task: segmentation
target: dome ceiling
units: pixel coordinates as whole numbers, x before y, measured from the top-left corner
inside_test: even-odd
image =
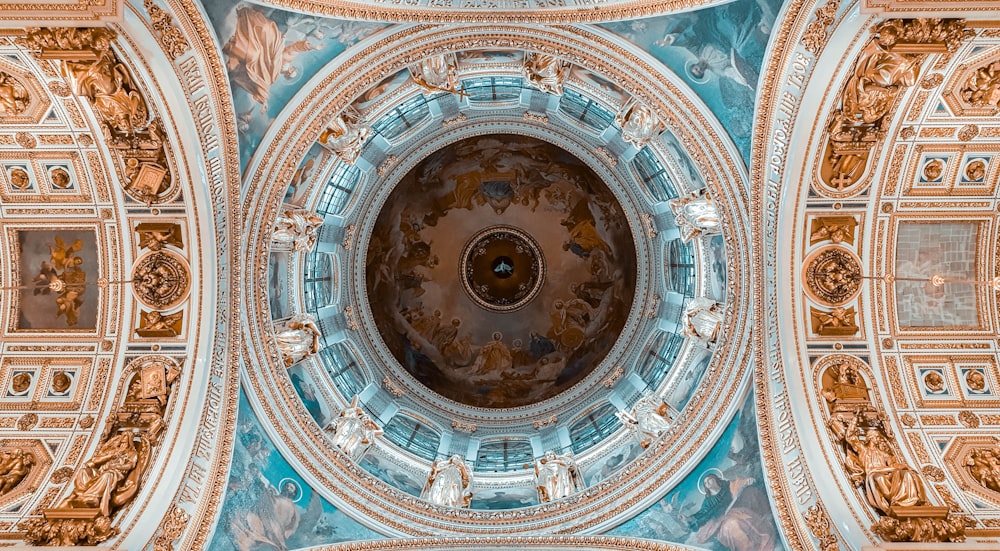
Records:
[[[494,408],[515,407],[544,400],[577,383],[602,361],[624,327],[635,289],[635,252],[625,214],[607,186],[584,164],[556,146],[531,138],[512,135],[490,135],[456,142],[430,155],[404,177],[383,205],[368,244],[366,282],[369,300],[380,335],[401,365],[422,383],[443,396],[469,405]]]

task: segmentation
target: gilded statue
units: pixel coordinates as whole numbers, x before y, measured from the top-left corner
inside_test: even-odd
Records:
[[[319,135],[318,142],[332,151],[346,164],[353,165],[360,156],[363,145],[371,133],[371,129],[357,112],[349,108],[331,122],[329,126]]]
[[[316,243],[318,229],[323,223],[323,217],[313,212],[302,209],[285,209],[278,216],[272,236],[272,243],[288,245],[295,251],[310,251]]]
[[[664,124],[652,109],[640,103],[634,103],[629,107],[623,110],[616,118],[616,122],[622,127],[622,139],[640,149],[664,130]]]
[[[439,459],[432,464],[431,471],[421,497],[435,504],[458,508],[467,508],[471,501],[472,493],[470,489],[472,480],[470,470],[461,457],[456,454],[447,459]]]
[[[706,297],[697,297],[690,300],[685,309],[682,334],[700,341],[705,344],[714,343],[717,339],[720,324],[722,320],[724,307],[719,303]]]
[[[874,36],[865,46],[841,94],[841,106],[831,116],[828,128],[826,161],[821,171],[823,183],[836,192],[846,192],[860,182],[865,172],[871,149],[884,137],[890,113],[899,95],[919,79],[921,64],[929,52],[955,51],[963,38],[970,34],[961,21],[936,19],[891,19],[879,23],[872,30]]]
[[[645,393],[636,403],[630,412],[621,411],[617,414],[624,424],[638,436],[641,447],[646,448],[664,432],[670,428],[671,421],[669,411],[669,407],[662,398],[651,393]]]
[[[359,397],[355,394],[350,405],[341,411],[336,420],[327,427],[327,431],[332,431],[334,444],[350,457],[357,459],[363,454],[374,440],[384,432],[359,406]]]
[[[865,423],[868,428],[861,429],[859,423],[868,419],[859,412],[844,425],[843,417],[832,417],[829,424],[831,430],[844,447],[847,474],[855,486],[862,487],[868,503],[882,514],[895,516],[898,512],[893,509],[926,505],[926,499],[923,484],[917,472],[899,459],[880,423]]]
[[[821,310],[810,306],[810,312],[811,324],[813,333],[822,336],[847,336],[854,335],[860,331],[856,321],[856,311],[853,305],[847,308],[841,307],[835,307],[828,311]]]
[[[284,359],[285,365],[289,367],[311,355],[319,351],[321,334],[315,322],[315,318],[308,314],[300,314],[290,319],[285,325],[284,329],[276,333],[276,341]]]
[[[870,393],[868,385],[851,360],[844,359],[830,365],[823,374],[821,394],[827,401],[831,411],[835,413],[844,412],[857,412],[859,406],[864,410],[870,409]]]
[[[562,94],[562,86],[569,74],[571,65],[549,54],[529,52],[525,58],[522,72],[528,84],[544,92],[550,93],[558,96]]]
[[[129,134],[146,127],[150,119],[149,107],[136,89],[125,65],[118,61],[115,55],[110,49],[101,53],[96,61],[63,61],[63,69],[76,94],[88,98],[93,107],[110,129],[119,134]]]
[[[73,492],[61,503],[60,508],[97,508],[103,517],[110,517],[113,512],[131,500],[137,492],[141,476],[149,460],[150,444],[144,435],[138,435],[138,441],[131,431],[123,431],[104,442],[90,459],[75,474],[73,480]]]
[[[14,489],[30,472],[36,461],[35,455],[17,448],[0,450],[0,495],[4,495]]]
[[[457,62],[453,53],[435,55],[424,59],[417,65],[410,67],[411,78],[416,84],[430,93],[439,92],[457,92],[460,87],[457,71]]]
[[[983,486],[995,492],[1000,492],[1000,445],[989,448],[974,448],[965,460],[965,467],[973,478]]]
[[[974,107],[991,107],[996,108],[1000,107],[1000,61],[995,61],[987,65],[978,68],[968,79],[960,92],[962,99]]]
[[[699,236],[717,235],[721,233],[721,221],[715,204],[710,194],[704,188],[687,196],[669,201],[669,207],[674,215],[676,224],[679,229],[682,240],[687,242]]]
[[[27,90],[21,82],[7,72],[0,71],[0,115],[10,117],[19,115],[25,111],[30,103],[31,98]]]
[[[170,314],[166,314],[153,310],[154,311],[142,312],[140,320],[140,326],[135,332],[141,337],[147,338],[162,337],[177,337],[179,334],[178,328],[183,316],[183,311]]]
[[[811,245],[825,241],[830,241],[835,244],[845,243],[850,244],[854,244],[857,221],[854,216],[834,216],[832,217],[817,217],[812,220],[810,228],[810,237],[809,241]]]

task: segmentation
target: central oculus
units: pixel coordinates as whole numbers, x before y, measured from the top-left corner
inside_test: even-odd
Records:
[[[511,226],[501,225],[483,229],[472,237],[466,245],[461,256],[460,271],[463,285],[470,298],[479,306],[495,312],[513,312],[525,306],[537,296],[542,287],[545,273],[544,258],[540,247],[530,235]]]
[[[385,347],[409,375],[440,396],[471,406],[490,408],[513,408],[541,402],[575,385],[602,363],[624,328],[633,302],[637,270],[636,252],[625,213],[611,190],[585,163],[559,147],[533,138],[514,135],[488,135],[461,140],[435,151],[415,165],[389,193],[371,230],[365,262],[368,307]]]

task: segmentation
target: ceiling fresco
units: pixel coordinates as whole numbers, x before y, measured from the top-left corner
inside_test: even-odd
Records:
[[[245,168],[268,128],[289,101],[316,72],[352,44],[386,26],[385,24],[334,19],[303,14],[248,2],[223,1],[206,3],[205,8],[216,32],[229,76],[240,146],[240,164]]]
[[[426,157],[400,181],[381,209],[367,249],[366,282],[370,303],[381,337],[403,367],[426,386],[448,398],[474,406],[514,407],[544,400],[575,384],[603,359],[623,327],[631,305],[636,276],[635,251],[625,217],[613,194],[586,165],[560,148],[533,138],[509,135],[492,135],[459,141]],[[485,285],[503,293],[500,286],[534,269],[528,255],[533,249],[542,267],[537,294],[515,311],[503,307],[505,295],[484,299],[474,291]],[[531,250],[523,240],[493,247],[475,235],[482,230],[503,225],[524,233],[537,244]],[[463,286],[466,247],[483,250],[484,267],[467,266],[470,283]],[[528,292],[528,279],[518,283]]]
[[[751,135],[758,84],[766,47],[782,2],[778,0],[737,0],[726,4],[688,12],[635,20],[602,24],[607,28],[649,53],[681,77],[710,108],[737,145],[745,161],[749,162]]]

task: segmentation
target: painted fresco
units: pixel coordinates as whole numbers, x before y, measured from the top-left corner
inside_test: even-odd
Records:
[[[291,309],[288,285],[288,273],[290,257],[289,252],[272,252],[269,257],[268,282],[269,305],[272,319],[277,320],[291,316]]]
[[[658,502],[632,519],[610,531],[609,534],[642,537],[695,546],[716,551],[776,551],[784,549],[763,482],[764,478],[757,434],[757,423],[751,394],[746,399],[742,408],[710,452],[689,475]]]
[[[535,487],[525,488],[509,487],[502,489],[484,489],[478,488],[474,491],[470,505],[470,509],[491,510],[502,510],[528,507],[538,504],[537,491]]]
[[[232,464],[224,502],[214,536],[208,548],[214,551],[268,551],[299,548],[343,542],[382,538],[378,534],[356,522],[315,493],[281,456],[261,427],[245,395],[241,391],[235,445]]]
[[[897,234],[895,268],[895,296],[897,316],[900,326],[907,328],[972,327],[979,325],[976,301],[976,288],[973,284],[951,283],[936,287],[928,279],[936,274],[955,279],[975,280],[977,243],[980,229],[980,222],[935,223],[905,222],[899,224]],[[906,281],[901,278],[927,278],[929,281]]]
[[[412,474],[405,471],[384,458],[380,458],[370,453],[363,457],[358,463],[359,466],[375,477],[387,484],[414,496],[419,496],[424,484],[424,480],[417,480]]]
[[[207,2],[204,7],[213,23],[221,44],[233,94],[240,149],[241,166],[245,167],[269,126],[294,94],[321,68],[353,44],[387,25],[376,23],[330,19],[290,12],[242,1],[223,0],[218,2]]]
[[[95,284],[88,286],[86,282],[96,283],[99,276],[99,262],[96,233],[91,229],[67,229],[63,230],[26,230],[17,232],[17,240],[20,254],[19,265],[22,288],[20,298],[17,328],[26,330],[53,329],[92,330],[96,328],[99,291]]]
[[[749,164],[751,132],[758,81],[766,45],[782,0],[738,0],[727,4],[696,11],[623,22],[608,23],[604,26],[646,50],[687,82],[715,114],[735,142],[745,161]]]
[[[606,455],[604,461],[590,467],[584,471],[583,475],[588,486],[592,486],[609,477],[636,458],[642,453],[643,449],[639,443],[633,440],[625,443]]]
[[[567,152],[545,142],[524,136],[493,135],[462,140],[430,155],[405,176],[384,205],[374,228],[367,255],[366,282],[373,314],[382,339],[402,366],[431,390],[456,401],[479,407],[515,407],[547,399],[579,382],[608,353],[624,325],[633,301],[636,271],[634,246],[622,210],[611,192],[591,169]],[[474,235],[484,228],[510,226],[532,237],[544,258],[544,279],[536,296],[516,311],[496,311],[473,300],[459,268],[465,259]],[[529,263],[512,262],[515,275]],[[500,263],[492,270],[511,269],[510,263]]]
[[[324,412],[317,389],[312,377],[301,363],[293,366],[288,369],[290,379],[305,408],[319,426],[324,427],[327,423],[327,414]]]
[[[708,261],[706,265],[709,272],[707,290],[706,295],[720,302],[724,302],[726,297],[727,273],[725,243],[723,236],[719,235],[709,237],[706,245]]]
[[[712,359],[712,353],[705,348],[697,347],[686,365],[686,370],[668,390],[666,401],[669,405],[679,411],[684,409],[705,373]]]
[[[331,156],[331,152],[320,144],[313,143],[290,180],[284,199],[285,203],[302,207],[306,197],[313,188],[310,184],[319,176],[319,172],[326,167]]]

